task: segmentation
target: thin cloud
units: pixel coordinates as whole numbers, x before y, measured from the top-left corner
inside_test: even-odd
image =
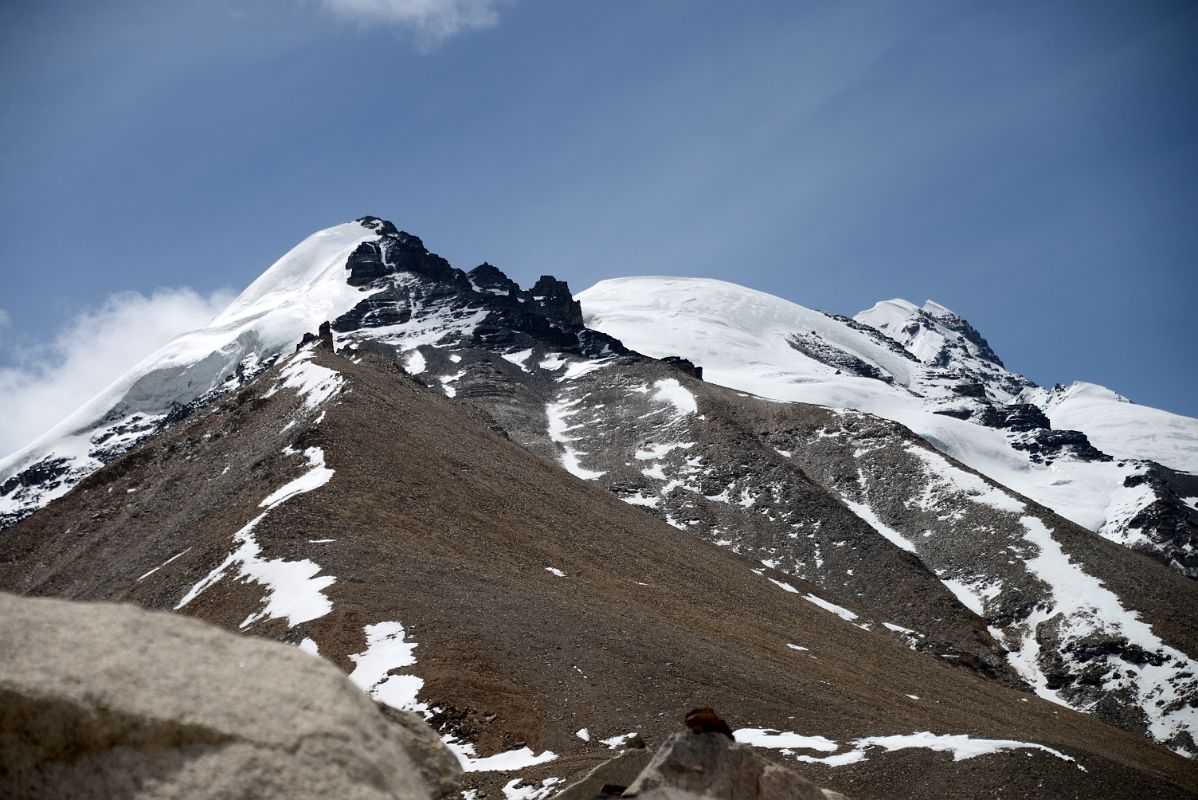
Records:
[[[204,296],[190,289],[163,289],[146,296],[133,291],[110,296],[100,306],[77,313],[50,342],[37,345],[12,345],[17,364],[0,368],[0,452],[0,458],[24,446],[63,419],[137,363],[181,333],[203,327],[231,301],[232,294],[222,291]]]
[[[489,28],[498,23],[498,8],[503,0],[322,0],[324,7],[338,16],[360,23],[393,25],[413,33],[422,44],[431,46],[464,31]]]

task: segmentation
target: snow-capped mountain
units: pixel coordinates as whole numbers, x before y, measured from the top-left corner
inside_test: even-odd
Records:
[[[508,330],[530,326],[554,341],[597,348],[619,345],[598,334],[582,331],[581,319],[565,285],[549,279],[521,293],[499,272],[485,263],[467,276],[425,250],[419,239],[397,231],[391,224],[371,217],[317,232],[274,263],[206,328],[180,336],[153,354],[32,444],[0,461],[0,530],[67,492],[83,478],[140,441],[240,385],[273,363],[322,320],[337,320],[336,330],[353,341],[357,328],[369,328],[368,340],[407,351],[454,333],[491,337],[501,344]],[[556,329],[545,315],[561,315]]]
[[[901,423],[945,453],[1082,526],[1162,560],[1187,575],[1198,576],[1198,517],[1188,499],[1198,493],[1198,477],[1167,468],[1169,464],[1188,465],[1198,457],[1198,444],[1191,436],[1198,422],[1147,408],[1107,423],[1110,406],[1052,405],[1051,396],[1026,378],[1007,370],[982,336],[960,316],[931,301],[921,308],[902,300],[885,301],[851,319],[825,314],[746,287],[708,279],[645,277],[604,281],[579,294],[587,324],[650,356],[680,355],[702,366],[707,380],[768,398],[864,411]],[[1091,428],[1116,445],[1140,420],[1154,432],[1112,454],[1098,449],[1079,428]],[[1076,426],[1064,430],[1045,414],[1045,409]]]
[[[81,408],[30,445],[0,461],[0,527],[4,527],[70,490],[78,481],[146,437],[189,412],[195,405],[236,387],[295,345],[314,319],[334,318],[355,305],[365,293],[344,281],[345,262],[363,242],[377,238],[375,231],[354,221],[321,231],[306,239],[269,268],[206,328],[180,336],[141,362]]]
[[[317,491],[343,460],[394,470],[360,431],[332,425],[341,404],[366,403],[353,425],[380,425],[403,442],[403,422],[376,415],[409,413],[380,394],[392,390],[366,366],[396,364],[446,406],[533,454],[555,476],[558,467],[688,534],[686,542],[753,562],[745,578],[827,609],[880,648],[896,646],[990,685],[1023,689],[1191,754],[1198,738],[1198,583],[1092,533],[1135,547],[1182,572],[1194,569],[1194,515],[1187,475],[1149,461],[1104,453],[1079,432],[1052,427],[1050,395],[1004,367],[970,323],[942,307],[889,301],[854,319],[819,312],[732,284],[699,279],[641,278],[606,281],[574,297],[564,283],[547,276],[525,291],[488,263],[462,272],[386,221],[370,217],[313,235],[275,264],[209,327],[170,343],[37,443],[0,464],[0,509],[10,525],[49,504],[10,532],[8,586],[86,596],[128,596],[183,609],[202,608],[212,586],[223,587],[248,627],[280,617],[325,619],[320,560],[339,547],[330,531],[353,530],[395,487],[372,484],[338,498]],[[255,476],[276,449],[304,461],[306,478],[272,489],[242,511],[213,511],[208,491],[192,507],[172,489],[142,500],[139,486],[162,481],[138,460],[153,458],[160,467],[229,447],[225,465]],[[287,516],[297,492],[337,503],[322,532],[291,516],[305,535],[280,534],[274,555],[255,537]],[[171,540],[129,564],[120,536],[174,513]],[[422,479],[409,509],[370,524],[401,525],[448,489],[427,483],[457,470],[484,470],[471,456]],[[302,336],[327,321],[341,360],[292,354]],[[114,550],[101,578],[80,550],[93,535],[112,537]],[[254,453],[242,452],[230,440],[246,414],[255,419]],[[180,465],[176,481],[216,481],[237,493],[237,474],[199,475]],[[247,607],[247,582],[269,587],[268,613]],[[196,525],[206,531],[203,547],[182,554]],[[279,392],[295,392],[304,411],[278,405]],[[283,614],[286,597],[308,598],[296,615]],[[488,513],[509,514],[508,501],[491,498]],[[131,474],[128,498],[106,496]],[[152,558],[179,553],[170,571]],[[449,444],[426,436],[421,446],[435,450]],[[363,569],[351,551],[344,569]],[[336,645],[337,659],[359,652]]]
[[[963,317],[931,300],[919,308],[905,299],[883,301],[853,318],[884,333],[925,364],[978,382],[989,400],[1003,404],[1032,404],[1044,412],[1054,430],[1073,430],[1083,432],[1095,448],[1116,458],[1152,461],[1179,472],[1198,476],[1198,420],[1143,406],[1103,386],[1081,381],[1044,390],[1023,376],[1009,371],[980,333]]]

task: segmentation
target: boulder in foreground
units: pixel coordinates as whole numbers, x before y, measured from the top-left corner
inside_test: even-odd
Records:
[[[81,603],[0,595],[0,796],[15,798],[225,798],[258,797],[436,800],[461,777],[455,758],[421,720],[401,725],[389,719],[331,663],[282,644],[232,634],[191,618],[109,603]]]

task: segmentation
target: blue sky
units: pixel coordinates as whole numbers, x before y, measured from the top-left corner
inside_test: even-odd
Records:
[[[1198,417],[1194,322],[1198,283],[1198,6],[1191,2],[712,2],[661,0],[186,0],[94,3],[8,1],[0,12],[0,399],[34,388],[77,404],[96,382],[72,382],[72,373],[117,371],[174,327],[196,325],[291,246],[314,230],[368,213],[390,218],[461,268],[489,259],[524,284],[550,272],[580,290],[603,278],[641,274],[699,275],[735,281],[817,308],[850,314],[888,297],[933,298],[970,318],[1010,367],[1044,384],[1082,379],[1107,385],[1143,403]]]

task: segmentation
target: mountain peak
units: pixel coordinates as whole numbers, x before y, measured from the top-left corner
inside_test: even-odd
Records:
[[[959,316],[953,311],[931,299],[927,299],[922,307],[923,311],[934,317],[942,317]]]
[[[381,234],[392,235],[398,235],[401,233],[392,222],[376,217],[367,215],[357,219],[356,222],[368,229]]]
[[[617,339],[585,329],[580,308],[565,282],[543,275],[530,290],[522,290],[496,267],[484,263],[468,274],[426,248],[421,239],[376,216],[365,217],[313,233],[264,271],[210,325],[175,338],[29,446],[0,460],[0,530],[70,489],[75,483],[141,441],[215,398],[239,387],[293,349],[303,336],[328,320],[338,343],[388,349],[398,355],[423,346],[448,346],[467,343],[499,349],[537,347],[580,355],[620,354],[629,352]]]
[[[1006,369],[1004,363],[980,332],[963,316],[929,298],[920,308],[905,299],[893,299],[879,302],[869,309],[856,314],[853,319],[878,330],[910,352],[920,361],[934,368],[976,379],[992,394],[1008,403],[1022,391],[1034,385],[1031,381]]]

